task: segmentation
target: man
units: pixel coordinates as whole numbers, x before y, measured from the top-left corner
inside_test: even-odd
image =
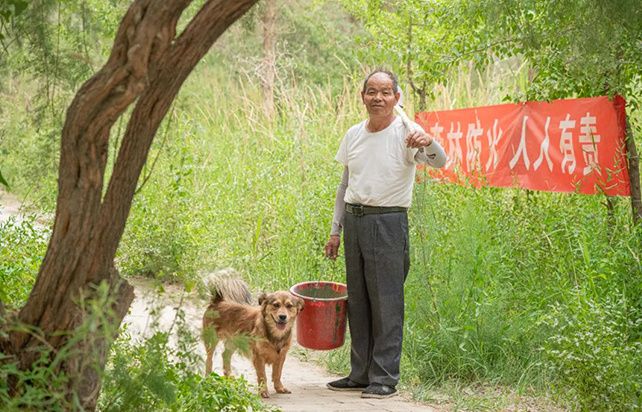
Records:
[[[336,260],[340,243],[340,231],[344,229],[346,272],[348,292],[348,315],[351,338],[351,371],[348,377],[327,384],[328,389],[342,391],[362,391],[363,398],[386,398],[396,395],[401,354],[404,312],[404,282],[409,270],[409,251],[407,210],[410,205],[417,163],[426,163],[434,167],[443,167],[446,157],[443,148],[429,136],[414,121],[408,128],[393,111],[400,98],[397,79],[393,73],[377,69],[365,79],[361,96],[368,113],[368,119],[350,128],[342,140],[336,158],[344,167],[343,177],[337,192],[331,235],[325,247],[325,256]]]

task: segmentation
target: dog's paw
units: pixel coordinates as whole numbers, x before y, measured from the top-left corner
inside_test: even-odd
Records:
[[[276,388],[275,389],[277,393],[289,394],[292,392],[286,388],[287,387],[281,386]]]
[[[260,394],[262,398],[266,399],[270,397],[268,392],[266,391],[261,391]]]

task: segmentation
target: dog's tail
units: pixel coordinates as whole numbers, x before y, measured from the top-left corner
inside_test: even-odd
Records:
[[[251,304],[252,296],[248,286],[242,278],[240,273],[235,270],[230,268],[226,268],[217,271],[208,275],[205,280],[205,284],[210,294],[210,300],[212,304],[216,304],[224,300],[238,303]]]

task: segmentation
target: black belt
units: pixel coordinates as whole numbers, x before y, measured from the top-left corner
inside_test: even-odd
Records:
[[[357,204],[352,204],[346,203],[345,208],[347,212],[356,216],[362,216],[368,214],[380,214],[400,212],[406,212],[408,208],[400,207],[385,207],[369,206]]]

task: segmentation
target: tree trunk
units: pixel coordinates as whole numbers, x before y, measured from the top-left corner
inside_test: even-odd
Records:
[[[276,73],[276,28],[277,6],[276,0],[265,0],[265,11],[262,19],[263,29],[263,72],[261,78],[264,101],[264,113],[271,119],[275,112],[274,92]]]
[[[113,313],[103,321],[103,329],[119,326],[133,298],[133,288],[119,277],[113,262],[118,245],[123,232],[137,182],[156,131],[185,79],[219,36],[258,0],[208,0],[180,35],[176,36],[176,22],[192,0],[135,0],[122,20],[109,58],[105,66],[81,87],[68,109],[62,132],[57,207],[53,231],[37,280],[27,302],[18,315],[19,322],[36,327],[42,331],[42,337],[12,330],[6,338],[0,338],[0,349],[17,359],[22,369],[30,369],[38,354],[38,348],[46,346],[54,353],[68,343],[70,334],[83,323],[89,313],[81,307],[81,301],[98,296],[96,287],[102,282],[107,282]],[[91,342],[75,343],[75,350],[59,365],[59,371],[71,377],[69,392],[77,395],[83,407],[91,410],[95,408],[100,386],[100,372],[104,366],[111,339],[104,334]],[[128,124],[106,192],[103,198],[105,166],[111,127],[130,105],[137,101]]]
[[[425,81],[423,84],[423,88],[417,90],[418,95],[419,93],[419,98],[418,111],[421,112],[425,111],[427,108],[427,95]]]
[[[640,182],[639,159],[631,126],[627,116],[626,121],[626,138],[625,142],[627,151],[628,163],[627,161],[631,190],[631,205],[634,225],[639,224],[642,219],[642,206]]]

